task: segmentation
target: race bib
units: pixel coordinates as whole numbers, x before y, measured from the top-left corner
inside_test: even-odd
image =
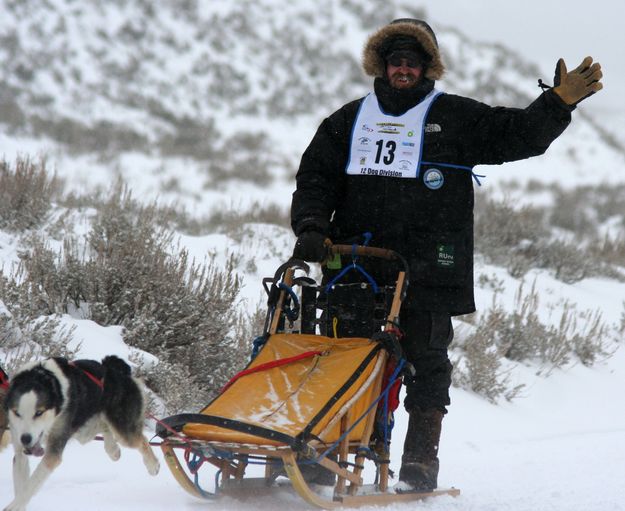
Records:
[[[372,93],[366,96],[356,117],[350,147],[350,158],[345,172],[350,175],[362,175],[404,178],[417,178],[419,174],[418,170],[421,162],[424,126],[429,109],[440,92],[434,89],[417,105],[400,116],[387,115],[381,110],[376,96]]]

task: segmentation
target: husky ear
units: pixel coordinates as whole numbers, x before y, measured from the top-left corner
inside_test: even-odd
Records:
[[[48,405],[48,407],[53,408],[59,413],[64,403],[64,397],[61,385],[56,375],[45,367],[38,365],[33,370],[41,383],[50,393],[54,397]]]

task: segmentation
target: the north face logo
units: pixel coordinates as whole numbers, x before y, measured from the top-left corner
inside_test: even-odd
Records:
[[[438,124],[426,124],[425,128],[425,132],[430,132],[428,133],[437,132],[441,132],[442,130],[441,126]]]

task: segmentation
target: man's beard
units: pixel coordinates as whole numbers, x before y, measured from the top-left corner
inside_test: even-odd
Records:
[[[413,87],[418,83],[418,79],[414,75],[398,72],[391,76],[390,82],[392,87],[399,89],[405,89]]]
[[[374,82],[374,89],[383,110],[394,115],[400,115],[420,102],[434,87],[434,81],[424,77],[417,81],[412,87],[402,88],[396,88],[392,85],[388,77],[377,77]]]

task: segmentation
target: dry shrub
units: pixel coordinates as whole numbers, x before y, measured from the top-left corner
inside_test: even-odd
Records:
[[[600,184],[595,186],[586,185],[567,190],[562,189],[556,186],[553,190],[554,204],[550,211],[550,223],[574,233],[579,237],[591,237],[596,234],[599,224],[615,216],[623,217],[623,205],[625,201],[625,184]]]
[[[0,164],[0,228],[15,231],[21,231],[34,228],[41,225],[49,211],[53,200],[61,188],[61,182],[55,175],[49,176],[44,158],[35,163],[27,158],[18,158],[14,166],[4,160]]]
[[[525,206],[516,209],[510,199],[494,200],[487,196],[477,201],[475,213],[475,248],[488,262],[505,267],[514,278],[522,278],[531,268],[543,268],[553,270],[556,278],[567,283],[574,283],[592,276],[603,276],[625,280],[618,267],[625,266],[624,233],[609,237],[602,232],[601,222],[620,218],[621,224],[625,226],[625,214],[614,205],[625,189],[610,192],[607,198],[601,193],[602,187],[593,188],[581,187],[566,193],[558,189],[550,190],[554,198],[554,206],[547,207]]]
[[[42,242],[35,242],[31,250],[23,254],[18,271],[9,282],[13,292],[12,303],[21,303],[31,314],[41,315],[78,310],[86,317],[104,325],[124,325],[124,340],[130,345],[156,355],[164,365],[157,365],[148,379],[156,393],[164,395],[174,408],[205,402],[213,396],[237,367],[245,363],[248,339],[235,338],[236,324],[243,320],[237,312],[236,304],[241,283],[231,260],[222,270],[211,260],[199,264],[190,260],[187,251],[172,249],[172,233],[159,227],[158,208],[139,206],[127,191],[118,188],[98,213],[86,241],[66,240],[61,253],[55,253]],[[189,403],[188,393],[176,392],[169,377],[174,374],[184,377],[184,385],[189,385],[196,399]]]
[[[475,249],[490,262],[508,268],[513,276],[521,276],[532,267],[531,257],[541,239],[547,237],[548,231],[544,224],[544,210],[527,206],[517,210],[507,201],[498,201],[488,198],[476,202],[475,215]]]
[[[588,250],[590,259],[597,264],[603,263],[609,269],[613,267],[620,267],[621,271],[613,270],[611,274],[606,272],[607,277],[623,280],[623,269],[625,269],[625,216],[623,217],[624,227],[621,233],[614,238],[607,236],[590,245]]]
[[[36,358],[42,358],[60,356],[72,358],[81,346],[69,347],[73,334],[74,328],[68,329],[62,325],[60,317],[54,316],[33,317],[28,313],[29,309],[28,304],[21,303],[17,300],[8,306],[0,299],[0,351],[4,355],[2,366],[9,375],[14,372],[25,363]],[[19,295],[13,283],[0,275],[0,296],[7,297],[14,297]]]
[[[516,398],[524,387],[524,384],[516,385],[512,384],[509,370],[504,369],[502,356],[498,347],[492,343],[492,337],[477,334],[468,341],[463,351],[463,358],[454,361],[453,383],[457,387],[468,389],[484,397],[492,403],[498,402],[502,397],[508,401]]]
[[[452,346],[459,355],[453,360],[454,368],[452,376],[454,386],[472,391],[484,397],[494,404],[501,399],[511,400],[518,396],[524,385],[513,385],[510,376],[510,370],[505,368],[504,352],[500,345],[500,335],[492,326],[503,323],[506,314],[504,310],[493,302],[493,306],[488,313],[477,318],[473,317],[477,322],[472,328],[472,333],[463,341],[456,339]]]
[[[270,204],[262,205],[255,201],[250,207],[242,211],[232,208],[228,210],[217,210],[206,220],[205,227],[211,231],[216,231],[225,233],[229,235],[235,234],[241,229],[243,225],[250,223],[263,223],[272,224],[285,227],[289,227],[289,216],[287,210],[275,204]]]
[[[514,311],[508,312],[498,302],[499,291],[494,292],[491,308],[473,319],[473,331],[463,342],[456,341],[455,346],[463,356],[455,361],[454,385],[474,391],[494,402],[503,397],[508,400],[516,397],[523,386],[515,386],[511,383],[505,361],[531,363],[539,365],[538,374],[548,375],[554,370],[576,361],[588,366],[608,357],[613,353],[610,331],[599,311],[579,311],[569,301],[563,304],[559,321],[554,325],[542,322],[537,313],[540,307],[538,293],[534,285],[526,294],[523,283],[516,292]]]

